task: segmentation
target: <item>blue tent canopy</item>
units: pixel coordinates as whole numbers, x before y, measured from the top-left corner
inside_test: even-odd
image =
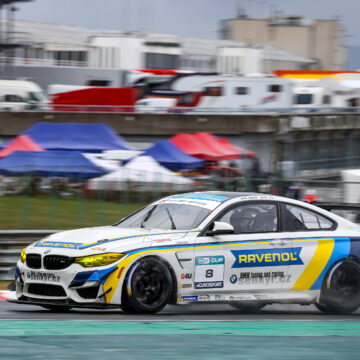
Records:
[[[15,151],[10,155],[0,160],[0,174],[10,176],[31,175],[45,177],[53,176],[74,178],[86,178],[97,177],[105,174],[106,172],[102,169],[83,156],[80,152],[74,151]]]
[[[172,170],[178,170],[196,168],[204,166],[204,161],[194,157],[186,154],[170,142],[166,140],[164,141],[160,141],[156,143],[150,148],[145,151],[141,156],[151,156],[162,165]]]
[[[105,124],[91,124],[69,123],[58,123],[38,122],[21,134],[28,136],[42,147],[48,150],[72,150],[84,152],[100,152],[106,150],[134,150],[134,148],[130,145],[120,136],[115,133],[110,127]],[[4,147],[6,144],[2,144]]]

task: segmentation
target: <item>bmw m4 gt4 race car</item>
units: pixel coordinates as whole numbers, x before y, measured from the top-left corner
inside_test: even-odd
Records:
[[[157,313],[167,304],[207,303],[228,303],[244,311],[258,309],[268,304],[277,303],[315,304],[321,311],[333,313],[351,313],[360,306],[360,237],[359,226],[318,207],[298,201],[282,197],[251,193],[219,192],[197,192],[170,196],[150,204],[112,226],[98,227],[59,232],[38,241],[23,250],[15,272],[17,303],[36,304],[52,310],[65,310],[75,307],[99,308],[120,307],[126,312]]]

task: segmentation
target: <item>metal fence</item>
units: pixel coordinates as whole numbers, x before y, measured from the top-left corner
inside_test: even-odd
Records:
[[[17,231],[10,230],[6,231],[0,231],[0,280],[9,281],[13,279],[13,269],[15,265],[19,258],[22,248],[27,246],[43,237],[56,232],[53,230],[42,230],[32,231],[28,230],[22,231]]]

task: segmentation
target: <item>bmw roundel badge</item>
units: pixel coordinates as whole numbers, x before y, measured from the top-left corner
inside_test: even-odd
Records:
[[[233,285],[234,284],[237,282],[237,276],[234,274],[233,274],[230,279],[230,281]]]

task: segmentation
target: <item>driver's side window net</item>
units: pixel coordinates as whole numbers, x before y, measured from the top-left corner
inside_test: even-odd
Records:
[[[234,226],[234,234],[251,233],[276,232],[278,228],[278,223],[277,208],[275,204],[263,203],[253,204],[241,205],[229,211],[218,220],[224,222]]]

